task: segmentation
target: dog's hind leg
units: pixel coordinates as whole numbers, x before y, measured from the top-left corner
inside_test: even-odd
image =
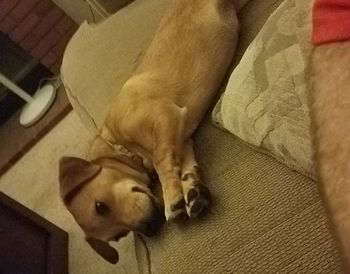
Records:
[[[197,217],[206,211],[209,206],[209,201],[210,195],[208,189],[202,184],[201,179],[200,169],[196,161],[194,152],[193,147],[193,140],[187,140],[184,145],[184,150],[182,161],[181,180],[187,215],[191,218]]]

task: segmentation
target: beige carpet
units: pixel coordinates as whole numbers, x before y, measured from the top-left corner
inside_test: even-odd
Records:
[[[83,126],[75,113],[71,112],[51,131],[41,140],[12,168],[0,178],[0,190],[45,218],[63,229],[69,233],[69,261],[70,273],[74,274],[121,273],[134,274],[138,273],[136,263],[133,239],[132,234],[116,244],[120,255],[120,262],[116,265],[111,265],[103,260],[90,249],[83,239],[83,234],[69,213],[64,207],[59,197],[58,186],[58,160],[62,155],[79,156],[85,155],[91,137],[88,132]]]

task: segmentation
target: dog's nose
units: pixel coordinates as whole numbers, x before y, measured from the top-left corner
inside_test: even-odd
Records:
[[[158,232],[165,221],[165,217],[161,211],[157,209],[157,210],[154,211],[150,218],[140,223],[140,225],[138,231],[145,235],[149,237],[153,236]]]

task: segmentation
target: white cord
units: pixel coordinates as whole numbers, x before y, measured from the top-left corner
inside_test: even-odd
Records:
[[[59,75],[57,76],[45,78],[40,79],[38,86],[38,89],[37,90],[41,89],[42,85],[43,82],[45,81],[49,81],[52,86],[53,86],[55,90],[59,88],[62,84],[62,81],[60,76]]]

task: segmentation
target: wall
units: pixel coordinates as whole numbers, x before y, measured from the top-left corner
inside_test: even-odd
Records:
[[[76,30],[78,25],[50,0],[2,0],[0,3],[0,31],[7,36],[24,50],[46,67],[54,73],[58,74],[62,59],[65,48],[71,37]]]

